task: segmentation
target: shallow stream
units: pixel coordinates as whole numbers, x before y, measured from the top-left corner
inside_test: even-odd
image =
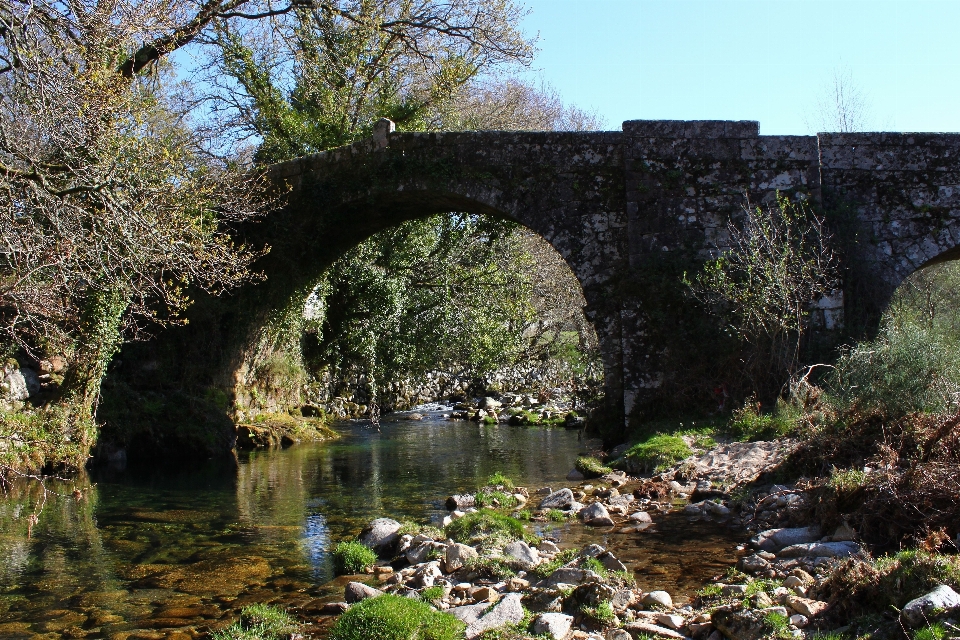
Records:
[[[186,638],[227,623],[242,604],[271,601],[289,607],[317,598],[334,598],[343,593],[334,578],[329,553],[333,542],[355,534],[374,517],[438,522],[446,512],[442,501],[449,494],[476,490],[490,474],[500,471],[530,489],[561,486],[583,445],[575,431],[445,421],[432,412],[425,421],[384,422],[379,431],[355,422],[338,426],[344,437],[337,441],[241,454],[237,464],[205,463],[150,469],[100,469],[83,478],[63,483],[49,482],[46,497],[37,482],[15,483],[0,495],[0,637],[144,639]],[[644,532],[593,531],[575,523],[534,525],[537,533],[557,537],[563,547],[599,541],[633,568],[641,589],[665,589],[682,599],[734,561],[738,534],[711,523],[690,523],[678,514],[654,516],[655,525]],[[43,502],[37,521],[30,518]]]

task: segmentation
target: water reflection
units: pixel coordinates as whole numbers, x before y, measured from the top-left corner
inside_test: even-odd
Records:
[[[206,632],[226,623],[245,602],[266,601],[290,606],[327,593],[319,586],[333,577],[329,549],[337,540],[356,534],[368,520],[381,516],[422,521],[443,517],[442,500],[451,493],[473,490],[497,470],[532,488],[561,483],[580,450],[577,432],[449,422],[433,420],[384,424],[381,433],[355,425],[342,425],[343,439],[329,444],[303,445],[282,451],[260,451],[241,456],[236,464],[204,464],[181,468],[102,470],[53,489],[62,495],[50,495],[31,533],[29,519],[43,495],[37,483],[15,483],[0,499],[0,635],[29,637],[37,633],[96,638],[139,630],[185,628]],[[638,537],[621,539],[609,543],[636,549],[634,556],[652,571],[682,550],[666,542],[662,550]],[[567,528],[571,543],[583,528]],[[74,483],[82,491],[82,501],[71,496]]]

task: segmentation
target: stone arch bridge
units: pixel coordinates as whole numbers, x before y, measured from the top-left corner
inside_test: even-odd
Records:
[[[903,278],[925,265],[955,257],[960,251],[960,134],[863,133],[808,136],[759,136],[758,123],[749,121],[627,121],[619,132],[514,132],[396,133],[388,120],[379,122],[371,139],[342,148],[272,166],[272,177],[293,187],[289,205],[241,232],[248,242],[270,244],[273,250],[256,265],[268,278],[221,301],[198,304],[188,328],[167,330],[177,347],[150,361],[134,378],[145,384],[161,366],[183,385],[235,387],[248,377],[270,316],[303,295],[335,258],[370,235],[405,220],[446,211],[463,211],[514,219],[542,236],[564,257],[584,289],[587,317],[595,324],[603,355],[609,412],[604,433],[613,440],[630,415],[641,418],[690,387],[690,376],[710,376],[711,334],[697,329],[705,322],[682,294],[681,275],[724,247],[727,221],[749,203],[769,203],[778,192],[819,202],[843,234],[846,271],[843,301],[823,310],[832,325],[846,304],[849,326],[855,305],[867,325],[876,319]]]

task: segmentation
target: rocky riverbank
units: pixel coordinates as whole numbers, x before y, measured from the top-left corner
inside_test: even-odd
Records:
[[[559,488],[515,488],[506,481],[481,488],[476,494],[449,496],[443,528],[413,527],[386,518],[374,521],[358,540],[378,553],[379,559],[366,575],[347,582],[342,600],[324,603],[322,613],[340,614],[384,593],[424,601],[437,611],[454,616],[466,638],[624,640],[655,637],[706,640],[758,640],[762,638],[840,638],[859,629],[848,617],[851,593],[837,593],[838,575],[873,562],[852,528],[845,523],[826,531],[815,521],[813,484],[763,484],[763,478],[793,449],[791,442],[721,444],[656,475],[637,479],[619,471]],[[631,568],[598,543],[570,549],[555,537],[535,538],[524,523],[570,520],[603,534],[619,531],[642,532],[668,512],[680,511],[691,521],[710,521],[742,531],[744,543],[737,549],[736,566],[704,585],[694,598],[679,597],[660,588],[638,589]],[[931,624],[956,635],[960,598],[949,585],[936,585],[912,596],[891,619],[872,621],[878,632],[867,637],[891,637],[892,624],[911,637]]]

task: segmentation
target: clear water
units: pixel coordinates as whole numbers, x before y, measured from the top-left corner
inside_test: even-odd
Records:
[[[419,521],[438,521],[446,512],[442,503],[447,494],[474,490],[497,470],[527,487],[560,486],[582,447],[576,431],[479,425],[433,419],[384,423],[380,432],[357,424],[341,424],[342,440],[243,454],[235,464],[193,464],[177,468],[102,470],[66,483],[49,482],[46,497],[36,482],[15,483],[0,495],[0,637],[154,639],[210,631],[228,624],[242,604],[271,601],[289,607],[336,596],[342,587],[331,579],[330,544],[359,532],[367,521],[382,516]],[[693,526],[674,517],[662,517],[650,532],[625,534],[588,531],[575,523],[548,530],[569,545],[595,541],[608,545],[635,568],[640,585],[687,593],[734,560],[735,534],[706,524]],[[34,525],[29,517],[43,503]]]

